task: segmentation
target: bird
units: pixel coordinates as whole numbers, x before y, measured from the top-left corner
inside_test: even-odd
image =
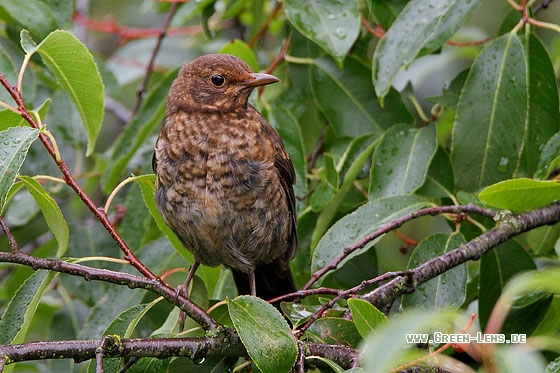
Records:
[[[295,256],[297,248],[297,221],[294,192],[295,174],[294,167],[279,134],[247,100],[254,88],[278,82],[278,78],[270,74],[256,73],[243,61],[237,57],[225,54],[206,54],[182,66],[168,93],[164,120],[155,145],[152,165],[156,178],[155,202],[164,220],[195,258],[185,281],[186,287],[200,264],[211,266],[222,265],[232,270],[238,293],[256,296],[267,300],[296,291],[289,262]]]

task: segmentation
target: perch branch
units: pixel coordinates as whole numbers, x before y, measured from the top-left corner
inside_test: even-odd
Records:
[[[415,291],[418,286],[467,261],[479,259],[482,255],[506,241],[520,234],[541,226],[554,224],[560,221],[560,201],[550,205],[517,215],[509,215],[498,220],[495,227],[463,245],[442,255],[431,259],[415,268],[408,271],[403,276],[399,276],[361,297],[381,309],[401,295]]]

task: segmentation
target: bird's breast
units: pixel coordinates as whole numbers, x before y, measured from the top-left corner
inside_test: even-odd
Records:
[[[260,117],[245,116],[243,121],[234,116],[215,116],[209,115],[198,117],[194,114],[182,113],[166,119],[156,146],[157,180],[156,200],[164,218],[200,262],[209,265],[225,263],[229,266],[246,272],[257,263],[265,263],[278,257],[283,252],[278,246],[285,246],[291,227],[289,210],[285,194],[274,164],[275,150],[272,141],[262,129],[263,124]]]
[[[163,174],[158,183],[171,186],[184,198],[199,202],[204,201],[205,205],[224,204],[232,203],[240,207],[250,202],[250,195],[258,196],[269,179],[274,176],[273,147],[267,145],[267,139],[262,137],[261,124],[259,120],[250,116],[208,114],[201,117],[193,114],[179,113],[173,118],[168,118],[156,148],[156,158],[158,158],[158,174]],[[270,153],[265,152],[268,148]]]

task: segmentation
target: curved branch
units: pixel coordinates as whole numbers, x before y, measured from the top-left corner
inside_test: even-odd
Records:
[[[407,272],[403,276],[399,276],[361,297],[377,307],[381,308],[395,300],[398,296],[415,291],[418,286],[467,261],[479,259],[482,255],[506,241],[518,235],[538,227],[555,224],[560,221],[560,201],[550,205],[517,215],[507,215],[498,220],[496,226],[467,243],[457,248],[430,260]]]
[[[203,319],[196,319],[190,315],[193,314],[196,318],[198,314],[208,315],[203,309],[188,299],[180,295],[175,291],[170,292],[166,289],[172,289],[160,280],[156,280],[128,273],[96,268],[68,262],[62,260],[41,258],[31,256],[20,251],[15,252],[0,252],[0,262],[14,263],[24,265],[34,269],[44,269],[76,276],[82,277],[87,281],[93,280],[106,282],[120,285],[124,285],[132,289],[144,289],[155,293],[163,297],[176,306],[187,313],[191,317],[203,325],[207,325],[214,330],[219,326],[209,315],[208,317],[208,323]]]
[[[496,214],[494,211],[472,204],[467,205],[453,206],[442,206],[426,208],[414,211],[381,227],[365,237],[351,245],[343,249],[341,254],[328,264],[313,274],[309,282],[304,285],[302,290],[307,290],[317,281],[328,272],[337,268],[340,263],[351,253],[366,246],[370,242],[384,234],[401,226],[407,222],[420,217],[429,215],[432,216],[449,213],[457,214],[464,213],[474,213],[493,218]]]
[[[119,357],[154,357],[162,359],[173,356],[184,356],[195,359],[207,356],[248,356],[238,336],[231,331],[225,335],[212,338],[208,337],[196,338],[158,338],[122,339],[116,335],[108,336],[103,339],[77,340],[70,340],[38,342],[10,345],[0,345],[0,354],[6,358],[8,363],[23,361],[70,358],[77,362],[88,360],[96,358],[96,350],[102,346],[104,358]]]
[[[246,350],[237,334],[232,329],[227,329],[218,336],[214,337],[186,338],[150,338],[122,339],[114,334],[101,339],[34,342],[11,345],[0,345],[0,355],[5,358],[0,360],[0,367],[3,359],[7,364],[23,361],[70,358],[77,362],[93,359],[102,347],[102,358],[129,357],[153,357],[161,359],[179,356],[199,359],[211,356],[230,357],[248,357]],[[343,346],[304,342],[299,342],[306,356],[317,356],[329,359],[346,369],[353,367],[358,361],[359,354],[357,349]]]
[[[169,26],[175,14],[178,7],[179,3],[175,2],[171,4],[170,9],[162,26],[158,32],[156,43],[151,54],[150,59],[146,67],[146,72],[142,81],[140,85],[137,90],[137,99],[134,107],[132,111],[131,118],[135,116],[140,108],[153,68],[155,61],[157,55],[159,51],[164,38],[167,34]]]

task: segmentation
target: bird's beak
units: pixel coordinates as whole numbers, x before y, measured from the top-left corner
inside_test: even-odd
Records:
[[[254,79],[245,83],[246,87],[252,88],[266,85],[278,82],[281,80],[274,76],[269,74],[259,73],[252,73],[251,76]]]

